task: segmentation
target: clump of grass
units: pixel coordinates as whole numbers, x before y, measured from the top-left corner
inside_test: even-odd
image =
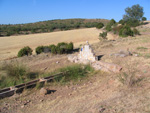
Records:
[[[144,79],[141,77],[136,77],[136,71],[132,70],[131,72],[130,70],[127,72],[122,72],[122,73],[118,75],[119,81],[124,85],[128,87],[131,87],[136,86]]]
[[[11,64],[6,64],[1,67],[1,72],[2,70],[5,74],[6,75],[1,75],[0,81],[1,79],[0,83],[0,86],[1,88],[6,87],[12,86],[17,84],[22,83],[24,82],[25,76],[27,73],[27,68],[23,65],[16,63],[9,63]]]
[[[137,47],[137,50],[144,51],[145,51],[149,48],[143,47]]]
[[[150,53],[147,53],[143,56],[146,58],[150,58]]]
[[[8,87],[20,84],[28,81],[32,79],[34,79],[38,77],[38,73],[34,73],[29,71],[29,70],[25,65],[18,63],[14,62],[16,63],[7,63],[2,66],[1,65],[0,72],[3,72],[3,74],[1,74],[0,79],[0,88]]]
[[[94,72],[94,70],[90,65],[86,65],[77,64],[63,68],[59,69],[59,72],[63,72],[64,74],[64,76],[56,78],[55,81],[55,82],[64,83],[71,82],[69,81],[75,82],[80,80]]]

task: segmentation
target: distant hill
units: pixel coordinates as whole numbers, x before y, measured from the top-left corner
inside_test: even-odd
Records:
[[[51,20],[38,22],[34,23],[22,24],[10,25],[12,24],[6,25],[0,25],[0,36],[9,36],[13,35],[26,34],[41,33],[48,32],[59,31],[75,29],[82,28],[87,28],[96,27],[97,24],[101,22],[105,24],[106,24],[110,21],[109,20],[103,19],[65,19],[61,20],[59,19],[57,20]]]

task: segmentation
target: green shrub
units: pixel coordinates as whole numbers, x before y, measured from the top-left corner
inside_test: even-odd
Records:
[[[63,42],[59,43],[58,42],[56,49],[58,54],[62,54],[67,53],[67,48],[68,44]]]
[[[44,46],[38,46],[35,50],[36,54],[40,54],[40,53],[44,52]]]
[[[132,36],[133,36],[133,32],[129,26],[124,26],[119,32],[119,36],[123,37]]]
[[[111,26],[117,23],[116,22],[114,19],[113,19],[111,19],[109,23]]]
[[[117,26],[112,29],[115,34],[119,34],[119,31],[124,27],[121,25],[119,26]]]
[[[34,51],[28,46],[27,46],[23,48],[18,52],[18,57],[21,57],[26,55],[29,56],[27,55],[32,55],[32,51]]]
[[[129,20],[125,21],[126,25],[130,27],[135,27],[140,25],[140,21],[138,20],[134,20],[136,19],[132,20],[134,19],[127,19]]]
[[[72,52],[74,48],[74,46],[72,42],[70,42],[67,46],[67,52]]]
[[[107,24],[105,28],[105,30],[109,31],[108,32],[112,30],[111,25],[109,24]]]
[[[56,54],[57,52],[56,47],[53,43],[53,45],[50,45],[49,47],[51,51],[52,54]]]
[[[98,23],[96,27],[98,29],[100,29],[104,27],[104,24],[102,23]]]
[[[100,40],[103,39],[104,40],[108,38],[106,38],[107,36],[107,32],[102,32],[104,33],[100,33],[99,37],[101,38],[99,38]]]
[[[125,22],[122,18],[119,22],[119,24],[120,24],[124,25],[125,23]]]
[[[142,21],[146,21],[148,19],[146,17],[142,17]]]

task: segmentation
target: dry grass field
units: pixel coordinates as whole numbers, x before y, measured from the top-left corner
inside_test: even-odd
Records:
[[[50,33],[42,33],[38,34],[24,35],[15,36],[5,37],[0,37],[0,60],[6,59],[9,58],[16,56],[18,51],[23,47],[25,46],[29,46],[33,49],[35,49],[37,46],[44,45],[56,44],[60,42],[74,42],[75,44],[75,46],[77,46],[84,42],[88,40],[91,44],[92,43],[99,41],[98,38],[100,31],[95,28],[87,28],[85,29],[81,29],[65,31],[62,31]]]
[[[4,37],[0,37],[0,60],[2,60],[10,58],[17,56],[18,51],[23,47],[25,46],[29,46],[33,49],[35,49],[37,46],[44,45],[56,44],[60,42],[72,42],[76,45],[74,46],[77,47],[81,44],[85,43],[85,41],[89,41],[90,44],[94,43],[99,41],[98,36],[99,38],[99,33],[103,31],[95,28],[85,28],[83,29],[72,30],[66,31],[61,31],[49,33],[41,33],[37,34],[23,35],[16,36]],[[108,35],[109,38],[113,38],[113,35],[109,34]]]

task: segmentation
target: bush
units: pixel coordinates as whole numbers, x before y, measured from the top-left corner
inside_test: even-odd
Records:
[[[56,47],[53,43],[53,45],[50,45],[49,47],[51,51],[52,54],[56,54],[57,52]]]
[[[146,21],[148,19],[146,17],[142,17],[142,21]]]
[[[124,25],[125,23],[125,22],[122,18],[119,22],[119,24],[120,24]]]
[[[119,32],[119,36],[123,37],[132,36],[133,36],[133,32],[129,26],[124,26]]]
[[[44,46],[38,46],[35,50],[36,54],[40,54],[40,53],[44,52]]]
[[[34,51],[28,46],[27,46],[23,48],[19,51],[17,56],[20,57],[27,55],[28,57],[28,55],[32,55],[32,51]]]
[[[113,19],[111,19],[109,23],[111,26],[117,23],[116,22],[114,19]]]
[[[124,27],[121,25],[119,26],[117,26],[112,29],[115,34],[119,34],[119,31]]]
[[[72,42],[70,42],[67,46],[67,52],[72,52],[74,48],[74,46]]]
[[[98,29],[100,29],[104,27],[104,24],[102,23],[98,23],[96,27]]]
[[[100,40],[103,39],[104,40],[108,38],[106,38],[107,36],[107,32],[102,32],[104,33],[100,33],[99,37],[101,38],[99,38]]]
[[[140,25],[140,21],[139,20],[127,19],[129,20],[125,21],[126,25],[130,27],[135,27]]]
[[[67,53],[67,48],[68,44],[63,42],[59,43],[58,42],[56,49],[58,54],[62,54]]]
[[[111,25],[109,24],[107,24],[105,28],[105,30],[110,31],[112,30]]]

